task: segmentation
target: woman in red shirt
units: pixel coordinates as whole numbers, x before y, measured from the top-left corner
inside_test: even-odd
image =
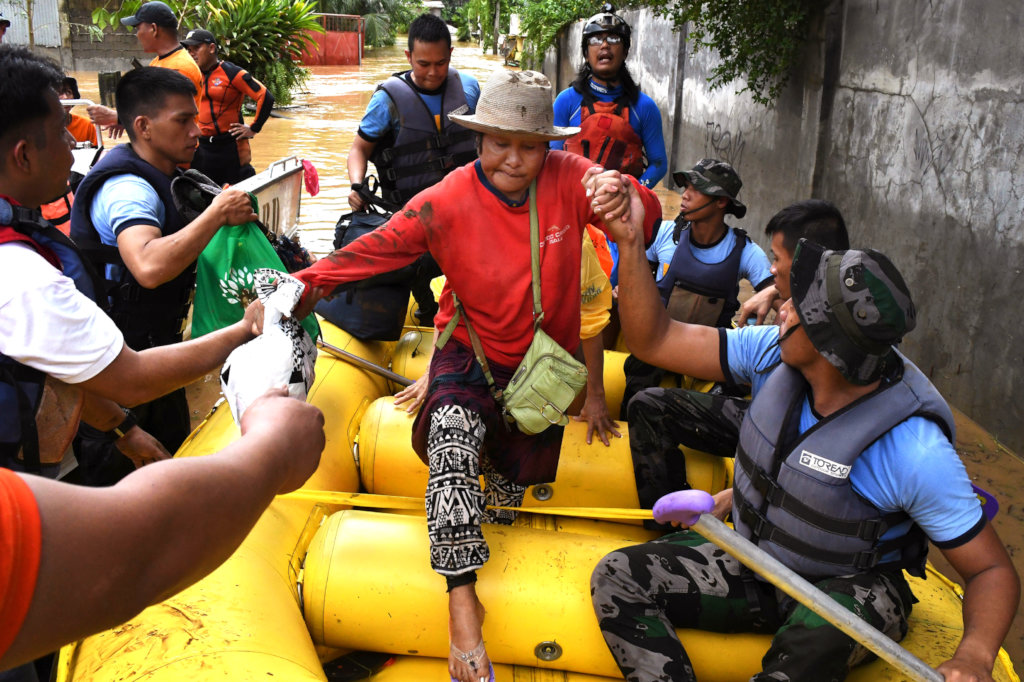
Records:
[[[438,184],[419,193],[385,225],[295,275],[320,291],[404,266],[428,250],[447,277],[434,324],[443,331],[454,314],[453,291],[480,340],[497,387],[504,388],[532,340],[533,319],[529,187],[536,180],[544,331],[570,353],[579,345],[580,315],[579,285],[583,231],[589,222],[604,228],[602,218],[626,220],[643,229],[648,241],[662,211],[654,193],[615,171],[604,171],[582,156],[549,150],[547,142],[575,135],[579,129],[554,127],[550,82],[542,73],[498,70],[486,81],[474,115],[451,115],[452,120],[478,132],[478,160],[453,171]],[[490,666],[482,639],[483,608],[475,593],[476,572],[490,556],[480,527],[483,522],[511,524],[515,514],[485,509],[485,505],[519,506],[527,485],[554,480],[563,429],[556,425],[536,435],[525,435],[506,423],[476,360],[464,319],[460,318],[449,341],[434,353],[427,376],[399,398],[425,401],[414,425],[413,446],[430,468],[426,504],[432,568],[448,580],[450,619],[449,673],[460,682],[487,680]],[[478,483],[481,472],[487,481],[483,491]]]

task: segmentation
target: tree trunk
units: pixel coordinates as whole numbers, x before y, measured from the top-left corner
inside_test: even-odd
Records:
[[[492,55],[498,55],[498,41],[500,26],[501,0],[494,0],[494,9],[493,32]]]

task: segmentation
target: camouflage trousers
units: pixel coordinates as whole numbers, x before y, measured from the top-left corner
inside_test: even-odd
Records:
[[[652,542],[620,549],[605,556],[593,572],[591,583],[592,600],[602,633],[625,679],[630,682],[691,682],[698,679],[674,628],[691,628],[723,633],[740,632],[775,633],[770,648],[762,660],[762,671],[750,679],[757,682],[837,682],[845,679],[851,667],[874,658],[873,654],[805,607],[755,577],[735,559],[697,534],[686,530]],[[819,581],[817,586],[847,608],[897,642],[906,635],[907,621],[914,598],[901,571],[877,571]]]
[[[486,455],[481,455],[486,427],[479,413],[457,405],[443,405],[432,411],[428,442],[429,475],[425,498],[431,565],[436,572],[447,577],[454,577],[480,568],[489,559],[489,550],[481,529],[481,523],[513,524],[517,513],[503,510],[486,510],[485,505],[519,507],[522,501],[526,488],[506,479],[492,467]],[[482,472],[487,489],[482,490],[479,479]]]
[[[737,446],[740,425],[749,403],[745,399],[684,389],[651,388],[639,392],[630,403],[628,410],[628,422],[631,452],[641,508],[650,509],[661,495],[688,488],[684,455],[677,447],[681,445],[724,457],[733,457]]]

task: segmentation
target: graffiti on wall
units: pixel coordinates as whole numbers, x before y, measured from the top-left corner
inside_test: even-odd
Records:
[[[727,162],[735,166],[739,166],[745,146],[742,131],[732,131],[713,121],[706,121],[705,144],[705,155],[714,157]]]

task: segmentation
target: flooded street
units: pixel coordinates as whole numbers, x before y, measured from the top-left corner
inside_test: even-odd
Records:
[[[313,67],[305,92],[296,92],[292,106],[278,111],[287,118],[272,117],[252,141],[253,165],[257,171],[263,170],[275,160],[292,155],[311,161],[319,173],[320,193],[314,198],[303,191],[299,223],[302,242],[313,254],[322,255],[332,250],[335,223],[341,214],[348,211],[347,198],[349,191],[346,162],[348,153],[360,121],[376,86],[392,74],[409,68],[404,52],[405,38],[399,36],[399,43],[392,47],[367,50],[362,66],[333,66]],[[452,58],[452,66],[474,76],[483,83],[491,71],[504,65],[501,57],[483,53],[474,45],[456,43]],[[96,73],[76,73],[83,98],[99,101]],[[679,193],[665,191],[659,184],[658,192],[662,199],[666,215],[674,216],[678,209]]]
[[[323,255],[332,249],[335,223],[341,214],[349,211],[346,199],[349,191],[346,160],[357,127],[376,85],[391,74],[408,68],[404,53],[404,37],[396,47],[368,51],[361,66],[337,67],[313,67],[305,92],[296,93],[294,105],[279,112],[287,118],[272,118],[252,142],[254,168],[259,172],[277,159],[293,155],[311,162],[319,172],[320,194],[314,198],[303,192],[299,222],[302,243],[314,254]],[[1024,573],[1024,461],[1004,447],[975,423],[957,412],[958,432],[957,446],[973,479],[999,499],[1001,508],[994,525],[1011,552],[1018,570]],[[481,54],[479,47],[462,44],[455,47],[452,59],[453,66],[484,81],[492,70],[502,67],[502,57]],[[1005,645],[1016,666],[1024,662],[1024,613],[1018,612],[1018,617]],[[679,208],[679,192],[669,192],[659,184],[656,190],[662,201],[664,217],[674,218]],[[99,102],[96,73],[76,73],[83,97]],[[951,577],[955,576],[936,550],[929,554],[938,567]],[[760,241],[762,226],[747,225],[751,235]],[[205,413],[206,407],[192,404],[198,421]],[[117,143],[108,141],[107,148]]]

